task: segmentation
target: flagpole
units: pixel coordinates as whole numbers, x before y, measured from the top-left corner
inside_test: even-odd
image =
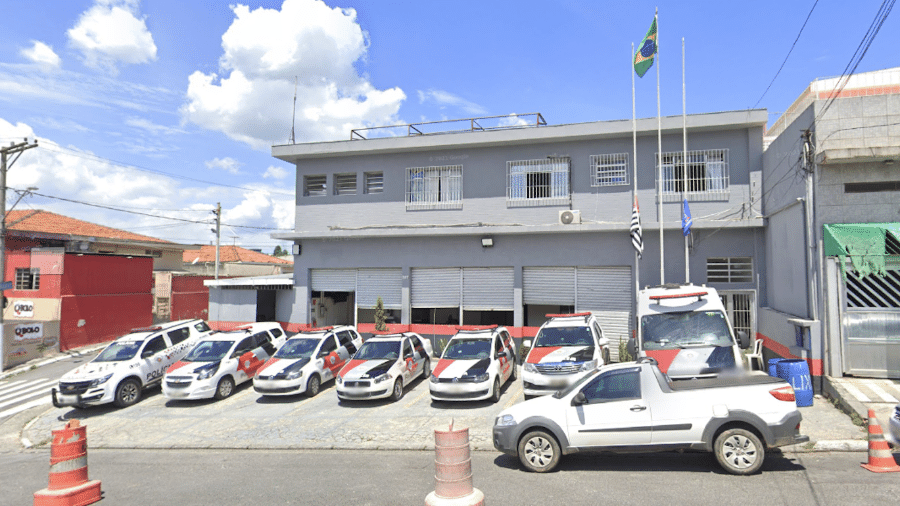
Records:
[[[682,85],[683,91],[683,197],[685,202],[687,201],[688,191],[688,166],[687,143],[686,118],[686,84],[685,61],[685,40],[683,36],[682,41],[682,61],[683,81]],[[685,271],[685,283],[690,283],[689,250],[688,235],[684,235]]]
[[[632,42],[629,70],[631,75],[632,91],[632,114],[633,138],[633,207],[637,202],[637,155],[636,132],[636,109],[635,86],[635,73],[633,65],[633,60],[635,56],[634,45]],[[639,252],[635,250],[634,258],[635,272],[635,290],[634,294],[636,302],[640,288],[639,276],[640,260]]]
[[[658,180],[658,186],[657,190],[658,194],[658,211],[660,254],[660,285],[665,284],[664,239],[664,229],[662,189],[663,180],[662,177],[662,155],[661,132],[661,112],[660,89],[660,70],[658,44],[660,38],[658,27],[658,7],[655,14],[657,50],[656,52],[657,84],[658,131],[658,149],[657,158]]]

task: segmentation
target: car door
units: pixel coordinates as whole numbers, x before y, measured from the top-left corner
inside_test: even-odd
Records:
[[[411,379],[414,378],[420,365],[416,360],[415,353],[411,343],[411,338],[405,336],[402,341],[402,358],[403,362],[401,366],[403,372],[404,384],[408,384]]]
[[[256,370],[260,367],[256,363],[258,360],[253,352],[256,347],[254,336],[249,336],[242,339],[237,346],[231,356],[238,361],[235,376],[235,383],[239,384],[253,377]]]
[[[347,354],[344,358],[346,361],[350,357],[354,355],[357,349],[353,341],[354,337],[350,330],[339,331],[338,335],[339,343],[341,347]],[[340,350],[339,352],[343,357],[343,354]]]
[[[585,384],[579,392],[584,395],[582,404],[567,406],[567,421],[570,445],[580,447],[625,446],[650,444],[651,438],[651,415],[649,405],[641,396],[641,382],[640,367],[618,369],[602,373]]]
[[[422,341],[417,337],[412,336],[410,340],[414,353],[414,359],[416,364],[416,368],[414,372],[414,376],[424,373],[425,360],[429,359],[427,351]]]
[[[345,361],[338,352],[339,347],[334,334],[328,334],[323,341],[317,354],[317,358],[323,361],[322,371],[323,375],[323,381],[326,381],[334,377],[340,369],[344,365]]]
[[[167,349],[170,345],[165,339],[163,335],[157,335],[147,340],[143,348],[140,353],[141,361],[141,365],[144,375],[143,380],[145,385],[155,383],[160,381],[169,364],[166,363]]]
[[[494,335],[492,339],[493,359],[497,361],[498,373],[501,379],[501,383],[504,383],[509,377],[511,369],[509,356],[500,335]]]

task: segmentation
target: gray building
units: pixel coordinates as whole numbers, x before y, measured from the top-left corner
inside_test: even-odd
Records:
[[[768,356],[807,358],[814,377],[851,375],[900,378],[900,162],[900,67],[886,70],[814,81],[766,133],[762,205],[766,217],[765,250],[768,297],[759,309],[759,337],[764,339]]]
[[[488,119],[468,120],[463,131],[428,134],[421,132],[435,124],[406,125],[402,136],[378,137],[379,129],[354,131],[352,140],[273,146],[272,155],[297,166],[296,230],[275,237],[294,241],[294,273],[292,289],[277,291],[276,318],[289,329],[335,324],[357,324],[363,332],[373,327],[376,299],[381,297],[394,329],[411,330],[432,336],[455,334],[455,325],[505,324],[516,337],[532,335],[548,313],[592,311],[600,316],[605,333],[615,342],[631,335],[636,272],[641,286],[660,283],[660,258],[657,189],[657,118],[637,120],[637,191],[642,213],[644,253],[637,269],[629,233],[635,172],[631,120],[547,126],[537,114],[503,119],[510,127],[483,128]],[[757,297],[765,291],[765,235],[759,201],[762,190],[763,136],[767,115],[764,110],[687,115],[688,163],[684,164],[681,117],[662,117],[662,195],[666,282],[685,282],[685,245],[681,227],[681,202],[686,195],[693,215],[693,242],[689,255],[690,281],[714,286],[724,295],[735,325],[755,334]],[[256,295],[245,285],[222,286],[211,291],[210,315],[236,314],[238,307],[256,304]]]

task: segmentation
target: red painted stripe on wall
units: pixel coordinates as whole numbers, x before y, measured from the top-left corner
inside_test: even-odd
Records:
[[[781,358],[794,359],[804,359],[790,352],[790,348],[763,334],[757,332],[756,338],[763,340],[763,347],[768,349]],[[822,359],[817,359],[807,358],[806,361],[812,376],[823,376],[824,367]]]

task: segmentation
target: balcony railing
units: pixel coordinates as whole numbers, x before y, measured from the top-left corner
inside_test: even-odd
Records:
[[[350,140],[363,140],[375,138],[432,135],[438,134],[534,127],[547,126],[546,121],[540,113],[527,113],[448,120],[413,123],[402,125],[384,126],[365,128],[353,129],[350,136]]]

